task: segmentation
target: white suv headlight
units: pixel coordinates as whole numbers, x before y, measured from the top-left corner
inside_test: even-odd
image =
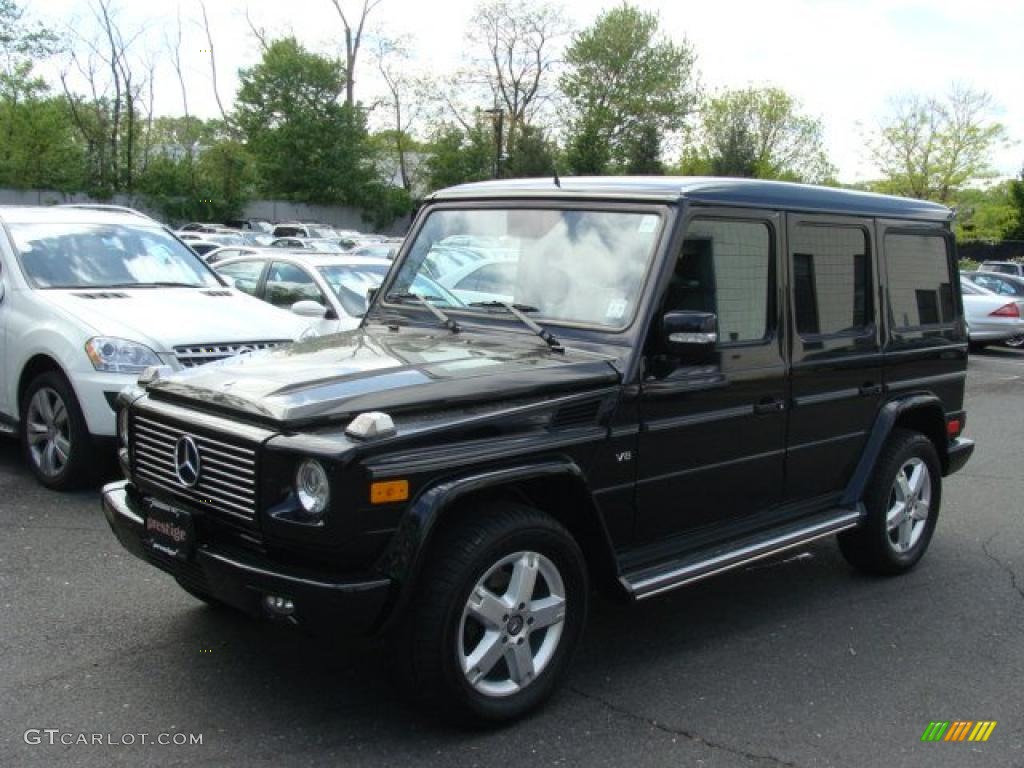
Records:
[[[120,373],[140,373],[150,366],[162,364],[160,359],[153,350],[141,344],[124,339],[103,337],[95,337],[86,342],[85,350],[96,371]]]

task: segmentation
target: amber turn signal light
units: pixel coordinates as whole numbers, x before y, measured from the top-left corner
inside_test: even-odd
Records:
[[[388,481],[372,482],[370,488],[370,498],[371,504],[383,504],[404,501],[409,498],[409,484],[407,480],[392,480]]]

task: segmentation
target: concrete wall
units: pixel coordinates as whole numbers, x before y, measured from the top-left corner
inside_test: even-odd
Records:
[[[359,210],[346,206],[312,205],[287,201],[257,200],[249,203],[243,212],[244,218],[264,218],[274,222],[288,220],[318,221],[342,229],[352,229],[369,233],[373,228],[369,222],[364,221]],[[132,207],[158,219],[163,219],[159,212],[147,207],[141,197],[120,194],[107,201],[97,201],[82,193],[68,195],[52,190],[29,190],[0,188],[0,205],[52,205],[64,203],[80,203],[99,202]],[[407,216],[394,221],[390,226],[380,230],[380,234],[391,234],[404,235],[411,221]],[[184,222],[167,222],[176,226]]]

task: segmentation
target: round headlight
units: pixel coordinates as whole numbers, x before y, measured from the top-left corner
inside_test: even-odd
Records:
[[[320,463],[314,460],[308,459],[302,462],[297,471],[295,483],[298,499],[303,511],[312,516],[319,516],[323,514],[327,507],[329,500],[329,483],[326,471]]]

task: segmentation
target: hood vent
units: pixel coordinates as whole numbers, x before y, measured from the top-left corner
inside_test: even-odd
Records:
[[[595,423],[601,406],[601,401],[592,401],[575,403],[561,407],[553,416],[550,423],[550,429],[564,429],[568,428],[590,426]]]
[[[229,297],[232,295],[230,291],[226,290],[205,290],[201,292],[204,295],[214,297]]]
[[[85,299],[122,299],[129,298],[127,293],[103,291],[101,292],[79,293],[73,294],[76,296]]]

